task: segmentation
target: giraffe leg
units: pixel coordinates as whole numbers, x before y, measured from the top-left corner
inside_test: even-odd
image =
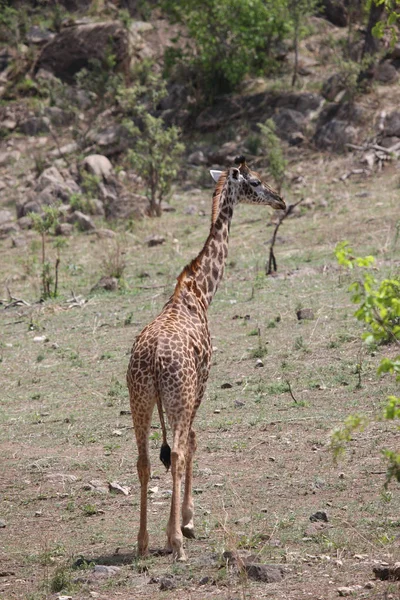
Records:
[[[193,459],[196,448],[196,435],[192,428],[189,433],[187,447],[185,483],[185,489],[182,507],[182,522],[181,531],[185,537],[191,539],[195,538],[193,519],[194,510],[194,506],[192,492],[193,466]]]
[[[168,546],[172,549],[174,560],[186,561],[186,556],[183,547],[183,535],[180,526],[180,507],[181,485],[182,478],[185,468],[185,453],[187,442],[187,429],[183,432],[178,430],[174,434],[174,439],[173,448],[171,454],[171,468],[173,483],[170,517],[167,527]]]
[[[137,469],[141,489],[140,492],[140,523],[138,535],[138,554],[141,556],[148,554],[148,544],[149,538],[147,528],[147,511],[148,489],[148,484],[150,477],[149,439],[152,410],[145,415],[141,414],[141,419],[135,418],[134,410],[132,413],[136,438],[138,450]]]

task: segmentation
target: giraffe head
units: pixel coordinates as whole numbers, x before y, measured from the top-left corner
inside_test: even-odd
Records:
[[[211,175],[217,183],[222,175],[229,183],[232,194],[232,199],[234,204],[241,202],[245,203],[271,205],[271,208],[284,210],[286,206],[284,201],[279,194],[272,189],[267,183],[261,180],[259,175],[248,167],[244,156],[240,156],[235,159],[235,163],[237,166],[229,168],[226,172],[211,170]]]

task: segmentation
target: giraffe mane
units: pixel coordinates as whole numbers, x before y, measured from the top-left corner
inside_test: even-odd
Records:
[[[211,230],[206,242],[197,257],[194,258],[190,263],[185,266],[180,274],[177,278],[177,283],[174,291],[173,298],[176,298],[182,288],[185,279],[194,276],[198,269],[202,255],[212,235],[214,225],[218,217],[219,211],[220,199],[222,191],[227,179],[228,172],[224,171],[221,175],[217,183],[213,194],[211,224]]]
[[[226,181],[228,173],[229,172],[225,171],[221,175],[217,183],[213,194],[212,213],[211,223],[214,225],[217,219],[219,213],[219,209],[220,199],[221,193]]]

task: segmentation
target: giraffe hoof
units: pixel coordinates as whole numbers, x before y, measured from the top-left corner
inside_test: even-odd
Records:
[[[196,538],[195,534],[194,529],[193,527],[186,526],[182,526],[181,529],[183,536],[189,539],[194,539]]]

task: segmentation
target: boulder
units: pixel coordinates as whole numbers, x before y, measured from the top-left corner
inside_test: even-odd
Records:
[[[388,115],[385,124],[384,131],[384,135],[388,137],[389,136],[400,137],[400,112],[395,111]]]
[[[107,155],[107,156],[122,152],[131,146],[131,137],[125,127],[119,124],[113,124],[99,131],[93,132],[88,135],[88,139],[97,144],[101,149],[103,154]]]
[[[21,156],[20,152],[16,150],[12,151],[0,152],[0,167],[9,165],[15,163],[13,162],[18,162]]]
[[[56,106],[45,107],[44,112],[45,116],[48,117],[51,123],[56,126],[67,126],[71,124],[74,120],[74,114],[71,112],[62,109]]]
[[[339,73],[335,73],[328,78],[322,85],[321,94],[326,100],[330,101],[334,101],[337,96],[341,92],[345,89],[343,78]]]
[[[36,64],[36,72],[41,68],[49,71],[62,80],[68,82],[73,82],[75,74],[83,68],[90,66],[90,61],[94,59],[104,62],[107,54],[112,52],[116,60],[116,69],[124,73],[130,63],[128,31],[118,20],[97,23],[85,23],[65,28],[59,33],[43,48]]]
[[[92,231],[96,228],[91,218],[80,211],[76,211],[67,217],[67,222],[77,226],[79,230],[84,231]]]
[[[263,121],[274,116],[278,109],[289,109],[297,111],[309,118],[314,112],[319,110],[323,102],[323,98],[318,94],[311,93],[273,92],[260,92],[260,93],[243,96],[226,96],[222,99],[216,101],[212,107],[208,107],[199,114],[194,124],[195,128],[201,131],[211,131],[220,129],[223,126],[235,121],[243,118],[244,113],[248,120],[254,122]]]
[[[46,29],[42,29],[41,27],[37,26],[31,26],[28,30],[26,35],[26,39],[29,43],[38,45],[42,45],[52,40],[56,35],[50,31]]]
[[[294,133],[299,132],[304,133],[306,126],[306,118],[302,113],[296,110],[283,108],[279,110],[273,117],[276,128],[277,135],[283,139],[289,140]]]
[[[0,225],[13,221],[14,217],[11,211],[4,209],[0,209]]]
[[[19,124],[18,128],[20,132],[26,135],[32,136],[36,135],[40,133],[46,133],[50,131],[50,126],[49,128],[50,120],[46,117],[32,117],[27,119]]]
[[[43,190],[50,185],[64,183],[64,178],[61,174],[56,167],[52,166],[43,171],[39,177],[37,183],[35,187],[35,191],[39,192]]]
[[[376,81],[386,84],[390,84],[396,82],[399,76],[395,67],[389,60],[385,60],[374,67],[373,72],[373,76]]]
[[[345,0],[322,0],[320,6],[322,15],[330,22],[335,25],[339,27],[346,27],[348,23],[348,12]]]
[[[12,222],[5,222],[7,223],[0,224],[0,239],[6,238],[7,237],[11,234],[15,234],[19,232],[19,229],[17,224]]]
[[[83,168],[89,172],[106,181],[108,180],[110,176],[113,172],[113,167],[111,163],[107,157],[103,155],[98,154],[94,154],[86,157],[82,164]]]
[[[199,150],[193,152],[188,156],[187,161],[190,165],[191,164],[198,166],[205,164],[206,164],[207,161],[204,155],[203,151]]]
[[[55,230],[55,234],[59,236],[62,236],[67,237],[72,235],[74,227],[73,224],[69,223],[59,223],[56,228]]]
[[[338,152],[343,152],[346,148],[346,143],[355,143],[357,136],[357,130],[347,122],[336,119],[334,119],[319,127],[314,136],[315,145],[320,149]]]

